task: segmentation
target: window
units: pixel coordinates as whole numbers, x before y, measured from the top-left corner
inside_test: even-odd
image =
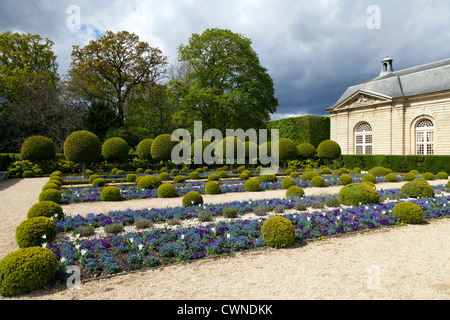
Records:
[[[417,155],[434,155],[434,123],[430,120],[426,119],[418,122],[416,129],[416,151]]]
[[[355,137],[355,154],[359,155],[360,154],[371,154],[373,153],[372,142],[372,130],[371,126],[367,123],[362,123],[356,128]]]

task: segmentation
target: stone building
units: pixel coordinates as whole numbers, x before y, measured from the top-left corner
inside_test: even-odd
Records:
[[[349,87],[335,104],[327,110],[330,114],[331,139],[339,143],[343,154],[413,155],[450,155],[450,59],[440,61],[399,71],[394,71],[392,59],[388,57],[382,61],[382,68],[379,76],[371,80]]]

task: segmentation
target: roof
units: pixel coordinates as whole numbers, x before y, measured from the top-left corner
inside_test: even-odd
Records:
[[[423,94],[450,90],[450,59],[443,60],[423,65],[390,73],[386,75],[380,76],[353,86],[349,87],[334,105],[326,110],[331,111],[345,100],[359,91],[367,91],[393,98],[397,98],[413,96]]]

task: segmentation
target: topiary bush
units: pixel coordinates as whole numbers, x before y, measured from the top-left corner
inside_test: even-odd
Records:
[[[243,172],[239,175],[239,179],[242,180],[246,180],[250,178],[250,176],[247,172]]]
[[[340,145],[336,142],[332,140],[325,140],[319,144],[317,151],[318,157],[321,159],[329,161],[337,159],[341,156],[341,149]]]
[[[161,181],[158,177],[154,176],[145,176],[140,179],[138,185],[139,186],[145,189],[154,189],[158,187],[161,183]]]
[[[52,201],[56,203],[60,203],[61,201],[61,192],[58,190],[50,189],[49,189],[42,191],[39,195],[39,202],[46,201]]]
[[[186,177],[182,175],[178,175],[172,180],[176,183],[184,183],[186,181]]]
[[[136,150],[139,158],[141,159],[148,160],[146,161],[152,160],[151,152],[151,148],[153,141],[153,139],[143,139],[138,145]]]
[[[25,171],[24,171],[22,176],[24,177],[22,178],[32,178],[36,177],[36,175],[33,171],[27,170]]]
[[[413,181],[415,179],[415,175],[412,173],[406,173],[403,177],[404,180],[407,181]]]
[[[363,176],[362,179],[363,182],[367,181],[371,182],[375,184],[376,183],[376,179],[374,175],[370,174],[367,174]]]
[[[101,201],[119,201],[121,200],[120,189],[116,187],[110,186],[105,188],[101,191],[100,196]]]
[[[311,183],[312,187],[325,187],[325,181],[323,177],[319,176],[316,176],[311,179]]]
[[[344,205],[349,206],[357,206],[361,204],[374,204],[379,203],[379,195],[376,190],[372,187],[365,183],[353,183],[343,187],[340,191],[338,195],[339,202]]]
[[[267,245],[271,247],[277,248],[281,248],[290,246],[294,243],[295,239],[295,228],[292,222],[283,217],[279,216],[275,216],[265,220],[261,228],[261,233],[264,240]]]
[[[95,174],[94,175],[90,175],[88,179],[89,183],[93,184],[91,183],[96,179],[100,178],[100,176]]]
[[[198,172],[194,171],[189,174],[189,179],[194,180],[199,179],[200,177]]]
[[[392,212],[394,217],[399,219],[405,223],[412,224],[418,224],[423,222],[423,211],[420,206],[411,202],[398,202],[394,207]]]
[[[56,184],[49,182],[47,183],[43,186],[41,191],[43,191],[49,189],[60,190],[60,187]]]
[[[159,179],[162,181],[169,181],[171,180],[170,175],[169,173],[165,172],[161,172],[159,175]]]
[[[434,189],[428,183],[420,181],[421,180],[415,180],[406,183],[402,186],[401,191],[401,192],[406,194],[410,197],[413,198],[433,198],[435,195]]]
[[[163,198],[171,198],[176,196],[177,195],[175,187],[172,184],[168,183],[163,183],[158,187],[157,192],[158,197]]]
[[[228,177],[228,175],[226,171],[221,171],[223,170],[219,171],[217,175],[219,176],[217,177],[224,179]]]
[[[55,158],[56,154],[56,149],[55,145],[52,140],[46,137],[42,136],[33,136],[26,139],[23,143],[21,147],[21,155],[24,160],[29,160],[34,162],[38,162],[46,160],[51,160]]]
[[[342,174],[339,179],[341,185],[347,185],[353,183],[353,180],[351,176],[347,174]]]
[[[391,173],[390,173],[386,175],[385,178],[386,182],[398,182],[398,179],[396,175]]]
[[[172,134],[163,134],[156,137],[153,141],[151,148],[151,155],[153,159],[160,161],[165,161],[166,165],[165,167],[167,172],[169,167],[168,162],[171,158],[172,149],[178,144],[178,141],[172,141]]]
[[[102,154],[106,161],[111,162],[122,162],[128,159],[130,146],[128,144],[123,138],[117,137],[112,138],[108,139],[103,143],[102,148]]]
[[[131,173],[126,176],[126,181],[129,182],[135,182],[137,178],[138,177],[134,174]]]
[[[296,184],[295,180],[294,179],[290,177],[287,177],[282,180],[281,185],[283,189],[287,189],[292,186],[295,186]]]
[[[203,198],[201,194],[195,191],[192,191],[185,194],[182,199],[182,203],[183,207],[190,206],[203,205]]]
[[[313,177],[318,176],[321,174],[317,171],[309,170],[310,171],[305,171],[301,176],[301,178],[303,181],[312,180]]]
[[[257,179],[253,178],[250,178],[245,182],[244,187],[245,191],[250,192],[254,192],[261,191],[261,188],[260,183]]]
[[[17,295],[31,292],[44,287],[55,279],[57,273],[58,265],[57,259],[54,253],[49,248],[35,247],[24,248],[9,254],[0,261],[0,294],[5,297],[11,297]]]
[[[214,181],[219,180],[219,178],[217,174],[210,174],[208,177],[208,181]]]
[[[62,207],[58,204],[52,201],[43,201],[35,204],[30,208],[27,214],[27,218],[29,219],[37,217],[41,217],[54,218],[57,220],[62,220],[64,217],[64,213]]]
[[[303,189],[304,188],[302,188],[298,186],[292,186],[288,188],[286,192],[286,198],[296,198],[303,197],[305,193]]]
[[[41,216],[28,219],[22,222],[16,229],[16,239],[17,245],[21,248],[40,246],[44,243],[48,243],[52,242],[55,238],[58,232],[54,221],[47,217]]]
[[[259,174],[258,179],[261,182],[276,182],[277,180],[277,178],[275,174],[270,170],[266,170],[265,173],[266,174]]]
[[[445,172],[440,172],[438,173],[437,173],[436,177],[439,179],[446,179],[444,180],[448,179],[448,174]]]
[[[312,144],[308,143],[303,143],[298,146],[298,156],[302,159],[312,159],[314,158],[316,154],[316,150],[314,146]]]
[[[430,172],[425,172],[427,173],[424,173],[422,177],[426,180],[434,180],[435,178],[434,174]]]
[[[92,187],[102,187],[106,186],[106,182],[105,179],[101,178],[99,178],[95,179],[92,183]]]
[[[298,149],[294,142],[291,139],[287,138],[282,138],[272,144],[273,149],[272,150],[273,155],[276,157],[278,156],[278,159],[284,163],[284,169],[286,166],[286,162],[290,160],[292,160],[296,158],[298,154]],[[278,149],[278,154],[277,151],[277,147]]]
[[[220,186],[218,182],[214,181],[209,181],[205,186],[205,193],[208,194],[218,194],[222,191],[220,191]]]
[[[232,207],[224,207],[222,211],[224,219],[225,218],[236,218],[238,214],[238,210],[236,208]]]
[[[384,176],[388,174],[389,172],[389,170],[383,167],[378,166],[373,168],[368,171],[368,174],[370,174],[376,177],[377,176]]]

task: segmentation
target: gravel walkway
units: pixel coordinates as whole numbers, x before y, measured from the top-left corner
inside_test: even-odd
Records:
[[[443,219],[420,225],[410,225],[377,230],[300,244],[283,250],[268,249],[237,254],[234,258],[206,259],[187,264],[181,264],[84,283],[80,289],[64,289],[41,290],[13,299],[34,300],[106,300],[141,299],[164,300],[226,300],[259,299],[263,300],[358,299],[425,299],[446,300],[450,299],[450,241],[450,219]],[[16,179],[0,182],[0,259],[18,249],[15,240],[15,229],[26,217],[28,209],[37,202],[40,191],[49,178]],[[115,203],[86,203],[66,205],[65,209],[69,215],[105,212],[117,209],[176,206],[181,204],[181,199],[146,199]],[[237,200],[252,200],[284,197],[285,191],[278,190],[256,193],[237,193],[203,197],[206,204]],[[340,186],[321,189],[305,188],[306,195],[317,195],[324,192],[338,193]],[[390,184],[377,184],[377,189],[400,188],[402,183]],[[433,184],[443,184],[443,181],[434,181]]]

